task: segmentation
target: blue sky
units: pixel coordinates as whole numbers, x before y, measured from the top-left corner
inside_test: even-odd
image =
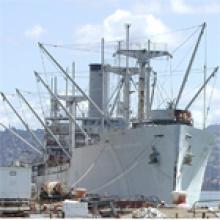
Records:
[[[155,41],[163,43],[168,43],[170,49],[174,49],[196,29],[191,29],[185,32],[171,32],[174,30],[195,26],[207,21],[207,40],[202,40],[200,51],[193,68],[202,68],[204,61],[205,42],[207,46],[208,67],[212,68],[220,64],[220,1],[216,0],[167,0],[165,1],[153,0],[82,0],[0,0],[0,90],[8,94],[13,94],[16,87],[26,91],[37,92],[36,82],[33,74],[33,70],[42,71],[41,55],[37,46],[37,41],[56,44],[83,44],[83,46],[78,46],[71,47],[75,50],[68,50],[49,48],[52,53],[59,59],[64,67],[69,66],[74,59],[76,62],[76,71],[79,76],[78,81],[83,88],[87,88],[87,79],[80,76],[86,76],[86,71],[90,62],[100,62],[100,55],[97,53],[85,51],[85,49],[89,49],[98,51],[100,47],[97,43],[103,35],[107,41],[115,41],[124,38],[124,23],[131,23],[131,39],[142,39],[145,41],[152,36]],[[209,117],[208,123],[220,123],[220,81],[218,76],[212,100],[212,106]],[[199,80],[203,78],[197,75],[191,77],[186,93],[192,96],[192,91],[197,88]],[[202,98],[195,103],[192,109],[194,113],[194,118],[201,121],[201,106]],[[6,117],[5,110],[1,106],[0,113],[1,121],[5,122],[13,118],[14,126],[20,126],[17,120],[13,117],[11,113]],[[177,55],[177,60],[173,60],[173,67],[177,64],[183,54],[187,52],[187,47]],[[54,67],[45,61],[47,70],[54,71]],[[179,69],[184,70],[188,60],[186,59]],[[176,83],[174,79],[173,86],[175,91],[178,87],[180,82]],[[14,97],[9,96],[18,108],[19,106]],[[166,35],[158,36],[159,33],[165,33],[166,31],[172,34]],[[197,35],[193,39],[188,48],[192,47]],[[27,112],[26,117],[31,119],[31,114]],[[34,105],[37,106],[40,102],[34,100]],[[106,55],[106,60],[113,58],[109,55]],[[188,102],[183,97],[183,104]],[[210,85],[208,92],[213,91]],[[33,97],[29,96],[28,98],[33,100]],[[88,47],[86,43],[90,43]]]

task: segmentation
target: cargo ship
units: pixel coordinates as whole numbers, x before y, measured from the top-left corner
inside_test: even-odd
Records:
[[[167,103],[167,107],[162,109],[155,109],[153,103],[157,75],[151,64],[152,59],[164,57],[172,60],[172,55],[166,50],[155,50],[150,47],[151,43],[148,40],[148,47],[136,49],[129,48],[129,25],[126,26],[126,43],[125,48],[118,48],[113,56],[125,56],[125,66],[114,66],[104,63],[104,38],[101,43],[102,52],[100,63],[94,63],[89,65],[90,72],[89,77],[89,95],[76,83],[74,67],[71,75],[65,70],[49,51],[44,44],[39,43],[39,48],[58,69],[62,75],[72,84],[72,93],[59,94],[57,88],[57,81],[55,77],[50,86],[46,83],[39,73],[35,72],[36,79],[50,93],[50,115],[43,121],[18,89],[17,93],[34,114],[45,129],[45,138],[43,147],[44,157],[43,162],[33,166],[33,178],[39,187],[45,182],[58,180],[64,183],[71,189],[78,187],[84,187],[91,193],[106,195],[113,195],[125,198],[140,196],[154,196],[171,204],[175,198],[177,203],[182,194],[189,205],[199,200],[204,174],[213,141],[212,135],[205,129],[194,128],[192,115],[189,109],[198,96],[218,70],[217,66],[189,103],[184,109],[179,109],[178,105],[203,34],[206,27],[205,22],[202,26],[177,97],[173,102]],[[137,97],[137,116],[131,119],[131,80],[135,76],[138,82]],[[109,79],[109,74],[115,74],[119,76],[117,88],[110,96]],[[77,110],[81,102],[88,102],[88,115],[78,115]],[[137,66],[129,66],[129,59],[133,59],[137,62]],[[109,105],[111,99],[115,100]]]

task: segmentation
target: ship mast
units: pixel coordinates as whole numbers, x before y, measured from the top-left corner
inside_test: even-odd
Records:
[[[130,56],[126,55],[126,71],[124,79],[124,83],[123,96],[124,114],[124,117],[127,123],[128,121],[129,123],[130,115],[130,84],[129,67],[129,57]],[[129,32],[130,24],[126,24],[126,49],[129,50]]]
[[[157,82],[157,73],[155,72],[153,72],[154,76],[153,81],[151,94],[150,103],[150,108],[152,109],[154,99],[155,89]]]
[[[58,62],[48,51],[41,43],[38,43],[39,46],[42,50],[49,58],[57,67],[69,80],[87,100],[92,104],[101,115],[105,117],[105,114],[104,113],[91,98],[87,95],[75,81],[76,80],[73,80],[60,64]]]
[[[71,122],[70,124],[70,128],[71,140],[72,152],[75,148],[75,129],[76,127],[74,122]],[[70,102],[70,114],[74,117],[72,118],[76,118],[76,104],[75,100],[72,102]],[[73,62],[72,65],[72,78],[75,82],[75,62]],[[75,97],[75,86],[76,85],[72,84],[72,96]]]
[[[101,63],[102,79],[102,89],[103,87],[102,94],[102,110],[104,114],[102,116],[102,128],[104,131],[105,123],[104,125],[106,114],[107,116],[107,97],[106,99],[107,95],[107,72],[105,70],[104,66],[105,60],[104,62],[105,56],[105,42],[103,37],[101,40]]]
[[[86,139],[86,143],[88,144],[88,140],[90,139],[87,133],[82,129],[80,125],[78,125],[78,124],[73,116],[66,108],[61,102],[58,98],[57,95],[58,94],[54,94],[49,87],[40,76],[36,71],[34,72],[36,77],[42,84],[47,90],[50,94],[56,101],[61,107],[69,118],[71,122],[76,124],[79,128],[81,132],[82,132]]]
[[[120,109],[121,101],[121,92],[119,89],[118,94],[118,96],[116,102],[116,116],[120,115],[121,113]],[[120,69],[121,65],[121,57],[122,56],[118,55],[118,66]],[[118,43],[118,50],[119,50],[121,49],[121,45],[122,41],[119,40]],[[120,79],[120,76],[118,76],[118,84],[121,80]],[[122,81],[122,85],[123,87],[123,83]]]
[[[151,106],[150,95],[150,77],[151,67],[147,64],[149,64],[150,59],[158,57],[167,56],[172,58],[172,56],[169,52],[165,51],[149,50],[144,49],[141,49],[137,50],[118,50],[117,53],[120,54],[131,57],[136,59],[139,65],[139,79],[138,100],[138,119],[141,123],[144,119],[148,120],[150,116],[150,110],[151,112],[150,104]],[[146,105],[146,114],[143,113],[145,113],[144,108]],[[146,73],[146,67],[146,65],[148,69]],[[147,88],[144,87],[146,86]],[[146,88],[146,93],[145,91]]]
[[[151,71],[150,60],[149,58],[146,62],[146,72],[144,77],[146,78],[146,82],[144,91],[145,93],[144,95],[146,100],[145,101],[145,117],[147,120],[150,116],[151,107],[150,88],[150,83]],[[147,50],[150,51],[150,45],[151,43],[149,39],[148,42],[148,46]],[[141,106],[141,109],[142,107],[144,112],[144,108]],[[142,111],[141,113],[143,114]],[[144,69],[143,70],[144,72]]]

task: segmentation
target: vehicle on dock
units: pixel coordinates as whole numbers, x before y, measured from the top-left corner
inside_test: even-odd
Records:
[[[32,190],[31,175],[31,167],[23,166],[20,165],[22,164],[14,164],[14,165],[6,167],[0,167],[0,180],[1,178],[0,185],[0,216],[29,216],[30,212],[31,194]]]

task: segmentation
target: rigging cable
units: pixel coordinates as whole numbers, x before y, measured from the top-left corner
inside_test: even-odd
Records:
[[[159,109],[162,104],[164,104],[167,99],[166,100],[163,96],[162,88],[161,90],[160,86],[158,82],[156,86],[157,92],[159,94],[158,97],[157,109]],[[160,103],[159,101],[159,96],[161,101]]]
[[[28,126],[29,128],[28,122],[27,124],[28,121],[24,112],[23,105],[22,105],[20,97],[18,97],[18,101],[20,105],[21,112],[22,116],[23,117],[25,122]]]
[[[209,102],[207,106],[206,115],[205,121],[207,121],[208,116],[210,111],[210,108],[212,100],[214,94],[214,90],[216,85],[217,79],[217,75],[216,73],[214,80],[212,88],[209,99]]]
[[[64,44],[56,44],[46,43],[42,43],[43,45],[58,48],[58,47],[61,48],[67,49],[84,50],[81,48],[72,48],[74,47],[81,46],[85,46],[86,50],[85,48],[84,51],[93,51],[88,49],[89,45],[91,48],[92,44],[94,46],[99,46],[100,42],[95,42],[91,43],[87,42],[86,43]],[[158,36],[171,34],[174,33],[181,32],[185,31],[190,30],[201,27],[201,25],[195,25],[190,27],[179,29],[177,29],[172,31],[160,33],[149,35],[150,37],[154,37]],[[116,40],[109,41],[105,41],[105,42],[107,45],[105,46],[110,46],[115,48],[115,43],[118,43],[119,39],[114,39]],[[132,44],[137,42],[137,40],[146,39],[146,37],[141,37],[137,38],[133,38],[132,42],[131,40],[130,43]],[[125,41],[121,40],[119,40],[123,42]],[[177,51],[179,48],[176,48]],[[189,38],[192,37],[191,35]],[[187,37],[186,42],[188,39]],[[195,33],[197,31],[196,29]],[[182,43],[185,44],[185,42]],[[94,51],[97,52],[99,51]]]
[[[46,67],[43,54],[43,51],[39,48],[41,60],[42,65],[43,69],[43,74],[44,72],[47,83],[48,85],[48,80],[46,72]]]
[[[169,61],[170,67],[170,91],[171,95],[170,93],[171,97],[171,100],[174,101],[173,99],[174,99],[173,83],[173,78],[172,65],[172,61],[173,60],[169,59],[170,63]]]
[[[181,65],[186,58],[187,58],[189,53],[193,50],[193,45],[191,45],[191,46],[186,52],[186,54],[185,52],[181,59],[174,68],[174,71],[176,71],[177,67]]]
[[[179,32],[183,32],[189,30],[196,29],[194,28],[199,28],[203,25],[199,24],[201,25],[195,25],[190,27],[179,29],[174,30],[172,31],[161,33],[160,33],[149,35],[149,37],[154,37],[164,35],[166,35]],[[139,40],[142,39],[146,39],[146,37],[141,37],[137,38],[134,38]]]
[[[204,46],[204,83],[205,83],[207,76],[207,27],[205,30]],[[203,109],[203,129],[205,129],[206,125],[206,90],[207,86],[205,85],[203,93],[203,103],[204,101],[203,106],[204,104]]]
[[[40,104],[43,117],[45,118],[45,111],[43,103],[41,93],[40,86],[36,81],[36,85],[38,93]],[[43,53],[39,47],[40,53],[40,55],[43,68],[43,73],[44,73],[47,84],[49,85],[47,76],[46,72],[46,68],[44,60]]]
[[[174,54],[175,53],[183,46],[198,32],[200,27],[197,29],[190,35],[177,47],[170,53]]]
[[[162,82],[161,84],[160,82],[157,78],[157,81],[160,87],[162,92],[167,98],[166,99],[170,100],[169,95],[163,86]]]
[[[28,122],[29,120],[28,121],[23,107],[21,101],[20,97],[18,97],[18,103],[19,101],[21,111],[22,117],[25,123],[32,132],[34,133],[34,132],[30,127]],[[33,144],[35,148],[36,147],[37,149],[37,146]]]
[[[123,78],[121,78],[121,79],[117,85],[116,86],[116,87],[111,89],[112,91],[113,89],[113,91],[108,101],[107,100],[107,105],[109,105],[111,101],[117,92],[120,88],[121,86],[122,81],[123,83]]]

